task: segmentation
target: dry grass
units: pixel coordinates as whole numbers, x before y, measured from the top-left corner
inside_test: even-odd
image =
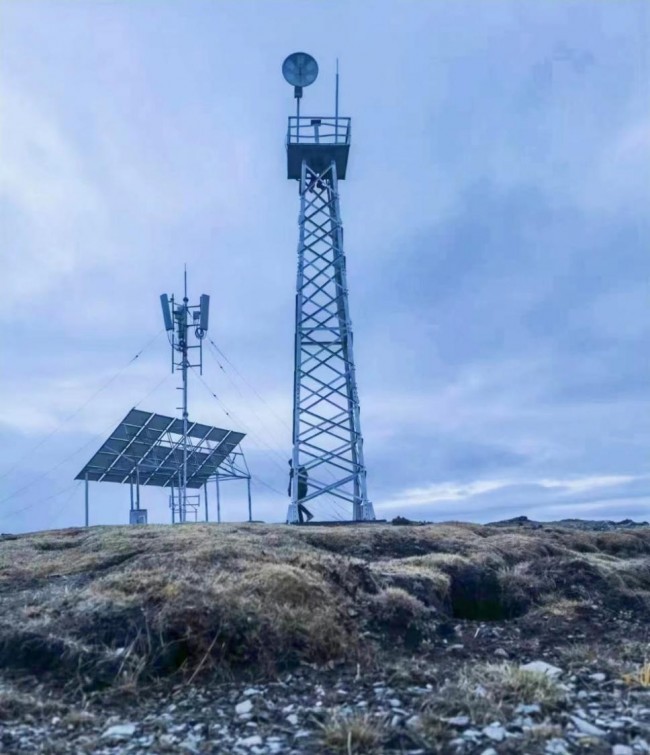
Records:
[[[622,678],[624,682],[630,686],[640,686],[646,688],[650,687],[650,663],[646,662],[643,666],[632,673],[624,674]]]
[[[172,672],[189,679],[207,673],[230,674],[244,670],[256,675],[303,661],[317,663],[357,657],[369,644],[359,640],[369,630],[379,642],[419,641],[435,631],[438,619],[506,619],[535,610],[578,617],[582,606],[596,599],[614,610],[650,611],[650,531],[599,534],[559,530],[523,532],[454,523],[428,526],[292,527],[257,525],[208,525],[123,527],[59,530],[0,541],[0,663],[67,674],[76,684],[105,683],[137,684],[140,679]]]
[[[62,704],[55,700],[44,700],[40,697],[35,695],[31,695],[12,689],[2,689],[0,692],[0,723],[7,721],[23,721],[30,718],[34,714],[54,715],[64,713],[67,709]]]
[[[471,688],[475,690],[480,687],[484,692],[485,696],[499,706],[507,704],[513,705],[518,703],[529,704],[536,703],[543,707],[550,708],[556,705],[563,699],[564,695],[559,683],[554,679],[543,673],[523,669],[514,664],[508,663],[499,664],[479,664],[469,668],[461,682],[466,688]]]
[[[385,722],[366,713],[354,713],[344,712],[339,709],[330,713],[328,719],[321,725],[323,745],[326,751],[334,753],[344,753],[348,755],[379,752],[381,745],[386,733],[385,728]]]
[[[373,615],[379,622],[388,626],[402,629],[426,620],[428,613],[426,608],[420,600],[401,588],[389,587],[381,590],[378,594],[371,597],[370,602]]]
[[[474,724],[485,725],[495,721],[511,720],[516,705],[537,703],[546,711],[558,706],[564,698],[564,693],[557,681],[542,673],[524,670],[511,663],[497,664],[476,664],[464,667],[455,679],[446,683],[425,704],[423,719],[423,732],[428,742],[433,746],[441,737],[440,722],[452,717],[466,715]]]

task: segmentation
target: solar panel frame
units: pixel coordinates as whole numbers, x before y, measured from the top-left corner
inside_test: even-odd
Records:
[[[124,483],[137,480],[139,484],[161,487],[178,486],[183,471],[182,420],[133,408],[124,418],[78,474],[75,479]],[[201,423],[189,423],[187,435],[189,440],[187,459],[187,488],[198,489],[216,473],[219,467],[238,446],[245,434],[240,432],[211,426]]]

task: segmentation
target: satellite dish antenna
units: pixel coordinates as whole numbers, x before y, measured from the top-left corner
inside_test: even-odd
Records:
[[[295,87],[296,91],[296,97],[302,96],[302,88],[310,85],[315,81],[318,75],[318,65],[315,59],[309,54],[302,52],[295,52],[287,57],[284,61],[282,67],[282,72],[285,79],[288,83]]]
[[[309,54],[302,52],[295,52],[288,56],[284,61],[282,67],[282,72],[286,81],[294,87],[294,96],[296,100],[296,120],[295,131],[296,141],[300,142],[300,100],[302,97],[303,87],[311,85],[316,79],[318,75],[318,65],[315,59]],[[290,133],[292,128],[290,118]]]

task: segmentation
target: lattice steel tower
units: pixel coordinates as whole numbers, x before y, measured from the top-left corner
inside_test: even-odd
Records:
[[[296,116],[289,117],[287,140],[288,179],[298,180],[300,201],[295,327],[293,424],[293,450],[291,464],[291,499],[287,519],[291,523],[302,521],[302,505],[320,496],[331,495],[351,506],[351,519],[357,521],[375,519],[373,505],[368,501],[358,393],[353,352],[352,325],[350,319],[338,182],[346,177],[350,140],[351,119],[338,116],[338,65],[336,76],[335,117],[300,117],[302,88],[314,82],[318,73],[317,61],[305,53],[294,53],[283,62],[283,76],[294,88],[297,110]]]

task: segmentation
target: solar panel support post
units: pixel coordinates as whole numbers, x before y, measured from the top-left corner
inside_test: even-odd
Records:
[[[219,478],[218,473],[215,478],[216,488],[216,493],[217,515],[217,522],[221,524],[221,516],[220,493],[220,489]]]
[[[182,474],[180,470],[177,475],[178,479],[177,491],[179,523],[184,523],[184,517],[182,493]]]
[[[247,486],[248,508],[248,521],[252,523],[252,509],[251,486],[251,480],[250,476],[246,478],[247,482]]]
[[[89,479],[88,472],[86,472],[85,477],[85,528],[89,527]]]
[[[207,522],[209,521],[208,502],[208,495],[207,480],[204,484],[204,492],[205,514],[205,521]]]
[[[170,497],[171,505],[171,518],[172,524],[175,524],[175,503],[174,486],[172,483],[171,488],[171,499]]]

